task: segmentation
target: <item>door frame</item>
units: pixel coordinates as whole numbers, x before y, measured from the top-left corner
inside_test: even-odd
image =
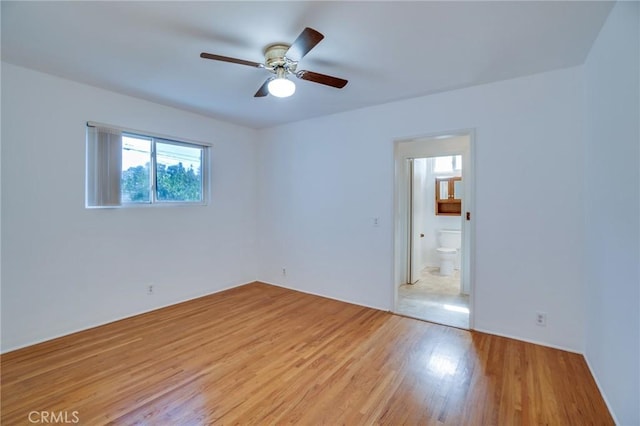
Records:
[[[475,129],[461,129],[461,130],[441,132],[412,138],[394,140],[394,162],[395,166],[394,181],[394,235],[393,312],[397,312],[399,286],[407,281],[408,277],[409,236],[409,216],[411,212],[409,208],[409,186],[411,179],[409,164],[409,160],[415,158],[423,158],[447,155],[463,155],[463,165],[462,170],[464,186],[464,197],[462,203],[462,235],[463,253],[461,269],[461,286],[469,288],[469,329],[473,329],[474,325],[475,277],[475,176]],[[471,215],[471,220],[466,220],[465,216],[468,211]]]

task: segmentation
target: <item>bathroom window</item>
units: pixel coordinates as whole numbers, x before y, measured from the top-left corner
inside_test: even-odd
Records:
[[[435,157],[434,168],[434,173],[451,173],[457,171],[461,171],[462,167],[462,162],[461,155],[457,155],[455,156],[451,156]]]

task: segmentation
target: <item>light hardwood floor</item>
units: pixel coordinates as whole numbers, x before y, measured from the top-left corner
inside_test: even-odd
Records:
[[[359,425],[363,424],[454,425],[607,425],[614,424],[581,355],[494,336],[436,325],[367,308],[258,283],[254,283],[82,332],[2,355],[2,425],[27,424],[30,411],[76,412],[80,425],[123,424],[170,425],[246,424]]]

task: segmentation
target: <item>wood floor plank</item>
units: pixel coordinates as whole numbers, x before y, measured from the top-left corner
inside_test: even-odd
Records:
[[[335,425],[404,424],[437,425],[589,425],[612,425],[612,419],[581,355],[490,335],[450,328],[260,283],[254,283],[1,355],[1,425],[25,425],[31,411],[76,412],[81,425],[152,425],[267,424]]]

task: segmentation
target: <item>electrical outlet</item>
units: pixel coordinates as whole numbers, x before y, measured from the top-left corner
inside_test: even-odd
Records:
[[[536,325],[544,327],[547,325],[547,314],[544,312],[536,312]]]
[[[148,285],[147,288],[147,294],[149,295],[153,295],[155,290],[154,286],[152,285]]]
[[[373,217],[372,220],[372,226],[375,227],[379,227],[380,225],[380,218],[378,217]]]
[[[286,276],[287,274],[286,268],[282,268],[282,276]]]

